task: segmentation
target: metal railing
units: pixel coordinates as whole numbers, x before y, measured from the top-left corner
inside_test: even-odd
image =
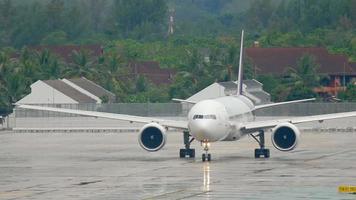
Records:
[[[60,128],[79,129],[83,128],[88,129],[93,129],[100,128],[104,130],[106,129],[119,128],[140,128],[140,125],[131,124],[128,122],[122,122],[115,120],[80,116],[76,115],[44,111],[31,110],[16,108],[8,120],[8,127],[11,128],[37,129],[50,128],[56,129]],[[186,118],[189,111],[192,105],[188,104],[172,103],[119,103],[115,104],[69,104],[43,105],[61,108],[76,109],[92,111],[106,112],[142,116],[148,116],[181,120]],[[278,118],[278,116],[303,116],[341,112],[356,111],[356,103],[298,103],[262,109],[255,112],[256,116],[258,116],[262,119]],[[351,118],[346,120],[336,121],[327,125],[331,127],[338,127],[340,123],[348,127],[356,127],[354,122],[355,118]],[[318,127],[316,124],[310,127]]]
[[[38,105],[41,106],[47,106],[51,107],[72,109],[81,110],[94,111],[116,113],[141,116],[151,116],[174,117],[186,117],[191,106],[178,103],[116,103],[114,104],[58,104]],[[302,116],[322,114],[353,111],[356,111],[356,103],[299,103],[295,104],[290,104],[262,109],[255,112],[256,116]],[[75,117],[76,115],[52,112],[31,110],[26,109],[14,108],[15,117],[23,118],[30,117]]]
[[[105,112],[125,114],[131,115],[144,116],[178,117],[186,115],[188,112],[187,108],[179,103],[116,103],[114,104],[39,104],[36,106],[44,106],[70,109],[92,111]],[[14,108],[14,114],[16,118],[41,117],[75,117],[78,115],[69,114],[54,112],[33,110],[18,108]]]

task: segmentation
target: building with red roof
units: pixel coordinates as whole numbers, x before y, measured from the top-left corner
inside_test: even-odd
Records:
[[[255,75],[268,74],[281,76],[287,73],[288,69],[292,68],[296,69],[298,66],[298,62],[303,55],[311,55],[315,58],[315,62],[320,66],[317,70],[319,74],[329,76],[331,81],[328,87],[322,88],[316,92],[325,93],[329,93],[336,95],[338,91],[342,90],[346,84],[355,82],[356,78],[356,67],[348,61],[348,57],[340,54],[331,54],[324,48],[314,47],[316,48],[268,48],[252,47],[245,50],[246,55],[251,61]]]
[[[160,68],[159,62],[153,61],[133,61],[129,63],[130,78],[131,77],[132,77],[136,78],[140,76],[142,76],[146,78],[151,82],[156,85],[167,85],[171,84],[176,73],[176,71],[172,69],[166,69]]]

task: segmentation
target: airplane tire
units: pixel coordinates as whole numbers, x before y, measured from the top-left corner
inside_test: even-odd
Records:
[[[206,160],[206,154],[202,154],[202,161],[205,162]]]
[[[260,149],[255,149],[255,158],[260,158]]]
[[[194,158],[195,156],[195,149],[180,149],[179,156],[180,154],[180,158],[185,158],[187,156],[190,158]]]
[[[188,156],[191,158],[194,158],[195,156],[195,149],[188,149],[187,152],[188,152]]]
[[[270,150],[268,149],[264,149],[265,151],[264,152],[264,156],[265,158],[269,158],[270,156]]]
[[[270,156],[270,150],[268,149],[255,149],[255,158],[260,158],[262,156],[265,158],[269,158]]]
[[[180,149],[180,158],[185,158],[186,154],[186,149]]]
[[[208,154],[207,157],[207,161],[211,161],[211,154]]]

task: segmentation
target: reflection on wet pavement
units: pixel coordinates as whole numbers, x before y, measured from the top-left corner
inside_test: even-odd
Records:
[[[138,146],[136,133],[115,133],[111,134],[89,133],[62,133],[25,134],[7,132],[9,133],[0,133],[0,199],[299,199],[354,199],[355,195],[339,194],[337,191],[338,185],[356,185],[356,133],[309,133],[303,134],[298,149],[290,153],[280,152],[274,149],[267,139],[267,145],[271,150],[271,159],[254,159],[252,151],[258,146],[252,139],[247,137],[241,141],[214,143],[209,152],[214,156],[211,162],[202,162],[200,157],[193,159],[178,159],[178,152],[182,145],[182,135],[178,133],[169,133],[167,145],[163,150],[153,153],[147,153]],[[200,144],[194,142],[192,147],[196,149],[196,155],[200,155],[202,151]]]

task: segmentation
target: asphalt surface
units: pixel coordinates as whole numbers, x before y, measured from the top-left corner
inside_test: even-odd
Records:
[[[271,159],[254,159],[253,150],[257,145],[249,136],[237,142],[229,142],[213,143],[211,147],[212,161],[208,163],[201,163],[201,156],[202,150],[199,143],[192,144],[196,149],[197,158],[193,159],[178,159],[179,149],[182,145],[182,135],[178,133],[169,133],[166,147],[162,150],[155,153],[148,153],[141,149],[137,142],[137,133],[24,133],[0,132],[0,199],[356,199],[356,195],[337,193],[338,186],[343,184],[350,185],[356,185],[356,133],[306,133],[302,135],[299,147],[293,152],[280,152],[273,148],[268,137],[266,139],[271,150]]]

